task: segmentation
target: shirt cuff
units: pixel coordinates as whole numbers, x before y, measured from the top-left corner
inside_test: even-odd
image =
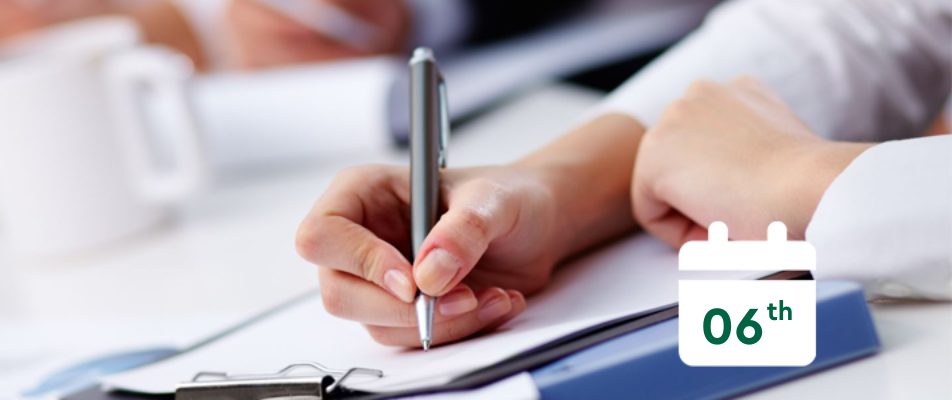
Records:
[[[824,194],[806,231],[806,238],[817,250],[816,279],[843,279],[857,281],[864,285],[869,298],[918,298],[952,300],[952,136],[942,136],[886,142],[868,149],[853,161],[834,181]]]

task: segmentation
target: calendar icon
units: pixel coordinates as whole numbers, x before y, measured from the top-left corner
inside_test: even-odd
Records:
[[[814,280],[719,280],[715,279],[679,280],[679,353],[683,362],[692,366],[806,366],[814,360],[816,352],[816,285]],[[694,241],[686,243],[679,252],[679,271],[712,271],[730,271],[773,272],[781,270],[816,270],[816,252],[812,245],[804,241],[788,241],[786,227],[782,222],[772,222],[768,228],[766,241],[728,241],[728,227],[722,221],[710,224],[707,241]]]

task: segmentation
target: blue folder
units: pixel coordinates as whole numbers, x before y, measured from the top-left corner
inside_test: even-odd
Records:
[[[815,361],[806,367],[690,367],[682,362],[678,353],[678,318],[669,319],[623,335],[580,351],[532,371],[532,375],[544,399],[616,398],[677,399],[709,399],[735,396],[878,352],[880,345],[861,287],[857,284],[848,282],[818,282],[817,287],[817,348]]]

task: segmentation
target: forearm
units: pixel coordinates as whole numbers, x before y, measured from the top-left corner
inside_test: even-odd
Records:
[[[204,70],[206,66],[206,57],[194,31],[180,9],[167,0],[145,2],[141,4],[120,5],[115,8],[114,12],[134,19],[140,25],[146,41],[170,47],[186,55],[191,59],[197,70]]]
[[[630,188],[634,163],[640,141],[645,129],[637,120],[621,114],[606,114],[588,122],[541,149],[516,162],[518,166],[529,168],[538,173],[550,188],[558,209],[562,228],[561,243],[562,257],[568,256],[605,240],[629,231],[635,227],[630,204]]]
[[[17,1],[0,1],[0,42],[16,35],[50,25],[84,17],[92,16],[108,12],[109,6],[105,0],[72,0],[70,1],[49,1],[39,2]]]

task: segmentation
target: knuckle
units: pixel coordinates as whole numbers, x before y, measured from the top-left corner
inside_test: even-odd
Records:
[[[307,217],[300,225],[295,236],[295,248],[299,256],[307,260],[312,260],[312,254],[319,242],[318,238],[320,235],[320,224],[315,223],[311,217]]]
[[[650,132],[662,132],[672,125],[686,118],[690,118],[695,107],[693,98],[683,97],[671,102],[667,108],[663,111],[655,129],[650,130]],[[651,136],[658,136],[656,135],[646,135],[645,139]],[[646,144],[642,143],[642,147]]]
[[[346,310],[345,300],[346,296],[342,293],[340,287],[331,281],[328,281],[320,287],[322,303],[325,309],[328,313],[336,317],[343,318],[345,315],[345,308]]]
[[[365,329],[374,341],[380,344],[387,345],[395,345],[394,341],[389,329],[384,328],[376,326],[365,325]]]
[[[367,242],[358,243],[355,253],[355,260],[356,264],[355,268],[359,276],[367,280],[374,281],[376,277],[375,272],[377,271],[379,263],[378,261],[379,257],[371,244]]]
[[[399,177],[399,173],[402,171],[401,167],[391,166],[376,164],[369,164],[367,165],[353,166],[345,168],[337,173],[331,183],[331,187],[346,190],[354,188],[361,188],[361,190],[377,185],[383,184],[389,180]]]
[[[361,166],[352,166],[343,169],[336,174],[334,180],[335,183],[348,183],[360,181],[369,175],[372,175],[372,166],[363,165]]]
[[[638,205],[632,205],[632,213],[633,217],[637,223],[641,226],[649,226],[649,222],[646,218],[644,206]],[[636,191],[637,200],[642,200],[645,196],[645,190],[642,188],[633,189],[633,191]]]
[[[699,95],[706,95],[714,92],[719,89],[720,85],[713,81],[706,79],[700,79],[691,83],[689,87],[687,92],[690,94]]]
[[[485,177],[477,177],[472,180],[470,184],[480,192],[490,193],[494,193],[499,192],[504,190],[502,186],[496,181],[492,179]]]
[[[678,119],[685,116],[691,112],[695,105],[694,99],[686,98],[681,98],[674,101],[670,105],[667,110],[670,115],[670,119]]]
[[[629,201],[630,218],[637,223],[640,223],[639,215],[641,204],[645,201],[643,198],[644,196],[641,188],[639,187],[644,184],[638,183],[640,176],[635,178],[635,183],[632,184],[629,193],[630,203]]]
[[[402,307],[402,312],[400,313],[401,323],[405,326],[414,327],[418,325],[414,308],[410,306]]]
[[[459,210],[457,218],[466,233],[467,238],[473,242],[477,242],[490,237],[492,227],[487,217],[477,210],[470,208],[466,208]]]
[[[393,171],[394,167],[376,164],[363,165],[346,167],[336,174],[334,181],[335,183],[356,184],[365,184],[370,181],[386,176]]]
[[[323,259],[330,255],[332,255],[327,253],[334,250],[326,245],[331,242],[331,236],[338,234],[328,227],[325,217],[309,216],[303,221],[299,227],[295,237],[295,249],[300,256],[309,262],[320,265]]]

